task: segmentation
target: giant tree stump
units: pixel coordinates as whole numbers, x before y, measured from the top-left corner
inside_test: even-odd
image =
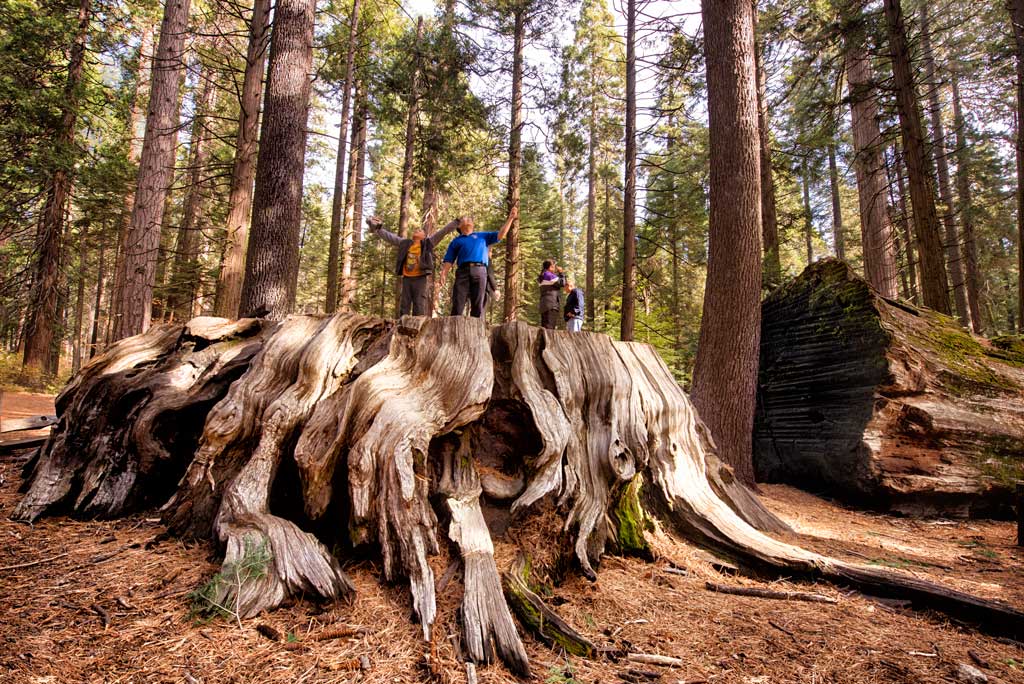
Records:
[[[840,563],[767,536],[786,527],[715,457],[713,443],[671,373],[649,345],[614,342],[605,335],[546,331],[517,322],[487,330],[481,319],[406,317],[395,323],[342,312],[331,317],[293,316],[283,321],[196,319],[183,326],[164,326],[120,343],[84,368],[58,398],[59,424],[29,469],[25,495],[14,515],[28,521],[50,511],[107,517],[161,502],[169,533],[219,541],[232,580],[208,586],[205,598],[243,618],[274,607],[293,594],[333,599],[353,592],[341,565],[346,557],[380,554],[384,579],[407,581],[414,613],[429,641],[435,614],[435,580],[428,559],[447,536],[463,562],[463,651],[474,663],[502,659],[515,673],[528,673],[526,654],[504,593],[522,610],[542,610],[517,571],[496,566],[491,530],[514,530],[540,515],[561,515],[562,527],[547,549],[562,550],[580,572],[594,579],[605,549],[650,555],[645,536],[651,517],[670,531],[759,572],[831,579],[936,605],[1015,634],[1024,633],[1024,615],[1012,609],[879,569]],[[538,627],[525,616],[522,623],[551,639],[550,620]]]
[[[828,492],[862,507],[869,505],[911,514],[978,515],[1009,516],[1015,482],[1024,478],[1024,354],[974,338],[949,317],[881,297],[842,262],[829,259],[814,263],[800,276],[777,290],[763,302],[760,371],[755,438],[755,468],[759,481],[782,482]]]

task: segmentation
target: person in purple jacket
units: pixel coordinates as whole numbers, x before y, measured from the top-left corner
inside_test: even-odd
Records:
[[[539,310],[542,327],[553,330],[557,328],[560,303],[560,292],[565,283],[562,276],[563,270],[552,260],[545,260],[542,265],[542,271],[537,278],[540,290],[539,303]]]

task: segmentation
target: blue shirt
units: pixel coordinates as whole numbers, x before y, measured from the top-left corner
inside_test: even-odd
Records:
[[[460,235],[453,239],[449,245],[443,259],[444,263],[455,263],[459,265],[471,262],[478,262],[484,264],[489,263],[488,252],[488,246],[499,242],[498,232],[475,232],[468,235]]]

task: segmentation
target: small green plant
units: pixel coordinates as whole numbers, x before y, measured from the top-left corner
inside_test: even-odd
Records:
[[[217,617],[234,618],[241,625],[237,602],[242,587],[246,582],[259,579],[265,576],[273,555],[266,540],[256,541],[252,536],[245,536],[242,558],[234,562],[228,563],[205,584],[188,595],[191,604],[190,617],[202,622],[208,621]],[[235,596],[236,602],[233,606],[225,605],[231,596]]]
[[[299,640],[297,636],[294,632],[289,631],[286,635],[286,643],[297,643]]]
[[[578,680],[575,679],[575,671],[571,662],[567,660],[563,667],[553,666],[548,670],[548,676],[545,680],[545,684],[578,684]]]

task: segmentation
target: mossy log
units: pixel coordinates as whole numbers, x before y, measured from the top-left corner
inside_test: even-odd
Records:
[[[758,405],[755,429],[755,468],[759,481],[779,482],[830,493],[859,506],[871,506],[916,515],[1005,516],[1010,513],[1014,483],[1024,477],[1024,354],[1002,341],[991,342],[971,336],[949,317],[882,297],[840,261],[827,259],[809,266],[802,275],[772,293],[763,303]]]
[[[500,659],[522,676],[530,669],[507,599],[510,574],[495,561],[494,538],[514,543],[522,529],[548,529],[544,548],[559,557],[550,566],[573,567],[594,579],[605,548],[650,556],[645,536],[654,524],[760,572],[831,579],[914,598],[1019,636],[1024,632],[1024,613],[893,573],[839,562],[774,539],[766,533],[786,529],[715,457],[713,444],[672,374],[649,345],[614,342],[604,335],[547,331],[516,322],[489,329],[478,318],[403,318],[396,323],[342,312],[331,317],[293,316],[281,321],[197,319],[184,326],[162,326],[119,344],[85,367],[58,398],[59,424],[32,467],[15,517],[30,521],[47,512],[106,517],[161,503],[168,533],[217,541],[225,556],[220,581],[210,583],[202,594],[210,603],[242,618],[276,606],[291,595],[335,599],[353,591],[342,567],[351,559],[380,555],[383,579],[407,581],[414,614],[429,642],[436,614],[435,581],[428,559],[446,535],[463,564],[462,651],[475,664]],[[530,526],[554,515],[560,526]]]

